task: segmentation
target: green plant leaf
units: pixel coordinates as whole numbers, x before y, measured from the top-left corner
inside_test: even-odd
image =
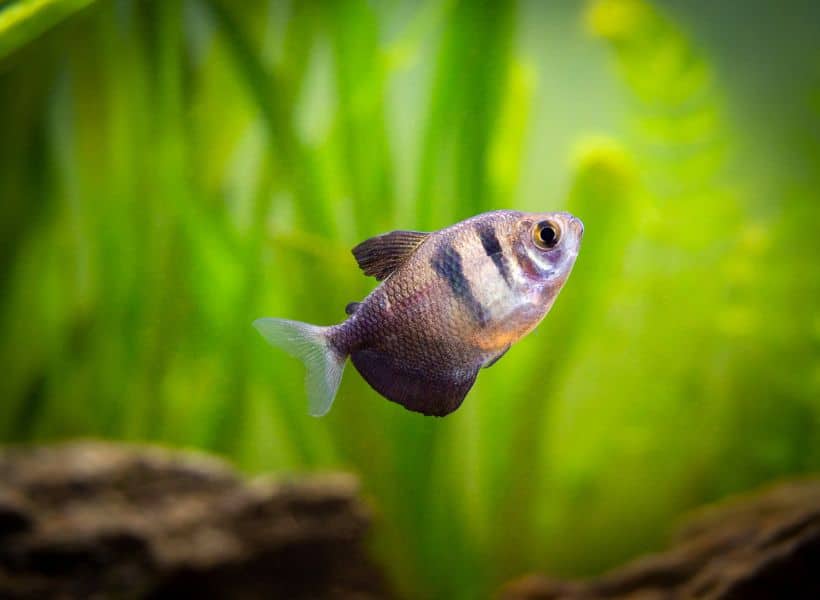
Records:
[[[16,0],[0,8],[0,59],[28,43],[75,13],[91,4],[96,0]]]

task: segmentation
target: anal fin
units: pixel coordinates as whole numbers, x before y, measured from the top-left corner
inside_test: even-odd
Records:
[[[456,410],[460,405],[476,379],[478,367],[436,372],[429,372],[423,369],[415,369],[408,367],[405,360],[387,355],[371,349],[364,349],[354,352],[351,356],[354,366],[370,385],[387,399],[400,404],[409,410],[427,415],[444,416]]]

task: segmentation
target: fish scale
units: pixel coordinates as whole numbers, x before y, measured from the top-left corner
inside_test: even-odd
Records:
[[[352,249],[362,271],[382,281],[364,300],[347,305],[348,319],[337,325],[322,327],[285,319],[263,318],[253,323],[269,342],[304,360],[307,368],[306,383],[311,415],[325,415],[333,402],[347,356],[369,384],[386,398],[425,415],[445,416],[458,408],[471,388],[480,369],[495,363],[515,341],[527,334],[546,316],[574,266],[584,232],[581,221],[568,213],[528,213],[505,210],[481,214],[436,232],[396,231],[371,238]]]

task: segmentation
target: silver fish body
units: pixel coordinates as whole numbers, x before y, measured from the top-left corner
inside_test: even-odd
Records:
[[[302,358],[308,367],[307,384],[311,415],[325,414],[332,403],[347,355],[370,385],[387,398],[422,414],[443,416],[457,409],[473,384],[480,369],[491,365],[516,341],[534,328],[546,316],[574,266],[583,234],[582,221],[567,213],[528,213],[504,210],[481,214],[433,233],[396,231],[365,241],[352,250],[364,272],[384,281],[363,300],[348,306],[349,318],[336,326],[322,327],[278,319],[259,319],[254,323],[268,341]]]

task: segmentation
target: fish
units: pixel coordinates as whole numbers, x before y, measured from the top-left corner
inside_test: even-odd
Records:
[[[358,372],[377,393],[409,410],[426,415],[442,417],[456,411],[472,387],[480,370],[496,363],[512,345],[534,329],[549,312],[574,267],[584,232],[583,221],[566,212],[528,212],[497,210],[477,215],[435,232],[399,230],[371,237],[351,250],[362,272],[381,282],[365,299],[346,305],[347,320],[327,327],[279,318],[259,318],[252,323],[267,342],[302,360],[307,368],[305,381],[310,415],[323,417],[333,404],[348,356]]]

